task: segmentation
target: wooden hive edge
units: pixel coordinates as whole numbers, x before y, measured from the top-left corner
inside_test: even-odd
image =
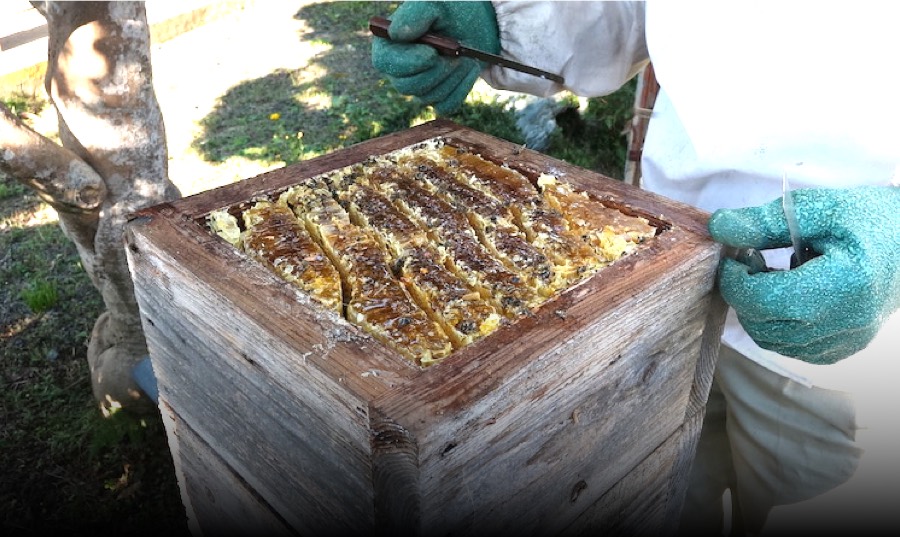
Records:
[[[647,250],[635,253],[558,296],[535,315],[451,355],[441,363],[426,369],[418,369],[352,327],[347,331],[363,338],[336,344],[354,360],[312,360],[308,365],[359,399],[365,408],[358,409],[369,423],[375,466],[373,480],[397,480],[414,485],[419,476],[416,469],[424,450],[453,450],[451,445],[421,447],[420,442],[431,434],[429,428],[435,419],[451,419],[463,409],[484,401],[486,394],[519,382],[527,383],[531,358],[540,357],[550,348],[550,335],[577,331],[580,323],[590,323],[597,312],[586,311],[585,296],[604,297],[608,308],[636,298],[627,285],[654,287],[667,276],[665,268],[700,264],[706,271],[699,294],[712,294],[712,280],[721,250],[708,236],[705,223],[708,215],[695,209],[578,168],[443,120],[352,146],[340,152],[263,174],[253,179],[140,211],[128,222],[129,248],[152,242],[172,256],[172,262],[186,266],[237,307],[277,325],[283,315],[309,314],[295,305],[296,293],[263,268],[248,263],[222,240],[207,233],[197,221],[210,211],[239,203],[256,196],[272,194],[315,175],[438,136],[471,147],[534,177],[547,162],[558,175],[613,206],[645,216],[667,228]],[[688,414],[705,400],[714,355],[707,353],[697,366]],[[384,520],[417,525],[419,498],[411,497],[399,503],[375,507],[393,513]],[[511,344],[522,333],[544,333],[544,339],[528,343],[512,356],[494,352]],[[263,292],[272,308],[249,305],[246,301],[255,292]],[[285,327],[285,338],[306,342],[296,327]],[[706,329],[709,342],[718,328],[712,311]],[[364,341],[363,350],[354,345]]]
[[[198,220],[213,210],[238,204],[256,196],[274,194],[302,180],[366,158],[374,154],[381,154],[439,136],[447,139],[452,143],[465,146],[534,177],[542,162],[547,161],[566,180],[570,180],[589,193],[602,193],[606,201],[649,218],[667,228],[661,241],[669,247],[693,248],[710,240],[706,234],[705,219],[708,215],[690,208],[677,206],[652,194],[611,179],[581,169],[445,120],[437,120],[407,130],[357,144],[335,153],[262,174],[254,178],[179,200],[145,209],[132,215],[128,226],[164,219],[180,232],[178,247],[198,247],[195,251],[215,254],[203,256],[203,263],[193,263],[200,275],[205,266],[239,264],[243,274],[269,281],[270,287],[282,289],[281,298],[289,303],[295,299],[287,286],[265,271],[241,261],[241,256],[221,239],[207,232]],[[591,279],[609,279],[624,277],[635,270],[635,263],[657,253],[659,248],[633,254],[595,275]],[[541,310],[566,306],[576,294],[570,289],[543,306]],[[376,375],[382,371],[394,378],[399,377],[395,368],[369,367],[353,372],[358,376],[370,371]],[[454,353],[450,358],[483,354],[478,350],[486,345],[482,340],[473,346]],[[400,377],[416,377],[420,372],[403,372]],[[523,328],[529,322],[525,319],[516,322],[517,328]],[[191,256],[182,256],[181,263],[192,264]],[[487,342],[502,340],[492,333]],[[578,179],[587,174],[593,181]],[[239,305],[242,297],[234,297]],[[357,330],[356,335],[368,337]],[[351,371],[343,371],[342,377]]]
[[[447,120],[436,120],[409,129],[358,143],[334,152],[263,173],[251,178],[225,185],[174,201],[168,204],[176,211],[185,217],[193,219],[202,217],[211,211],[235,205],[262,196],[268,196],[281,191],[305,179],[355,163],[363,161],[370,156],[383,154],[428,139],[467,129]],[[135,216],[155,213],[157,206],[136,212]]]
[[[316,368],[323,375],[363,400],[369,400],[407,378],[415,376],[419,370],[407,361],[398,359],[370,336],[325,308],[313,304],[311,299],[261,265],[236,251],[230,245],[206,232],[189,216],[175,210],[168,204],[161,204],[152,211],[136,215],[126,225],[126,241],[131,264],[149,263],[142,257],[151,247],[153,256],[167,256],[169,266],[178,266],[215,292],[233,308],[269,327],[268,333],[278,336],[297,349],[297,357],[304,357],[303,366]],[[294,381],[303,381],[303,371],[294,371]],[[286,375],[295,364],[279,364]],[[347,360],[335,360],[334,356],[342,356]],[[318,349],[318,353],[311,354],[309,349]],[[273,364],[259,364],[265,367]]]
[[[647,298],[647,293],[628,293],[620,277],[611,272],[562,295],[556,307],[523,321],[518,330],[508,332],[507,340],[476,343],[431,369],[424,371],[416,381],[386,393],[372,404],[372,415],[385,417],[380,425],[392,432],[389,437],[373,438],[373,454],[383,469],[398,472],[390,478],[413,484],[420,484],[429,478],[421,473],[426,466],[464,449],[487,456],[495,442],[509,435],[494,422],[505,414],[523,412],[515,407],[539,409],[537,401],[549,395],[550,384],[557,383],[556,389],[564,389],[588,370],[604,371],[615,362],[616,356],[606,356],[600,364],[583,356],[557,370],[558,359],[569,359],[553,351],[554,334],[578,333],[580,326],[592,323],[596,316],[584,299],[585,295],[604,294],[612,305],[640,304]],[[712,243],[705,248],[682,252],[679,266],[690,267],[701,280],[690,301],[698,311],[703,310],[712,296],[714,268],[718,262],[720,249]],[[674,428],[692,411],[693,397],[705,396],[700,392],[708,387],[708,383],[698,381],[698,371],[707,371],[709,364],[700,365],[695,352],[683,361],[684,370],[678,399],[682,414],[672,415],[670,426]],[[415,502],[405,503],[382,515],[403,518],[407,523],[418,524],[423,514],[415,511],[422,498],[415,498]],[[720,320],[716,315],[705,314],[695,322],[699,329],[706,331]],[[533,337],[537,330],[548,335],[542,342],[512,341],[524,332]],[[635,265],[652,261],[636,258],[619,267],[620,271],[635,271]],[[652,288],[662,280],[662,273],[643,281]],[[542,381],[550,367],[561,380]],[[497,452],[498,461],[506,460],[507,452]],[[593,482],[591,494],[598,494],[597,483]],[[577,422],[577,411],[571,419]],[[503,353],[493,352],[502,347]]]

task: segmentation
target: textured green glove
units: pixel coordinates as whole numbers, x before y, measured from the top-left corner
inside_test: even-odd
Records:
[[[417,97],[426,104],[433,104],[438,113],[443,114],[453,112],[459,108],[472,88],[484,66],[483,62],[465,57],[452,58],[439,55],[435,49],[427,45],[410,43],[429,31],[456,39],[464,45],[495,54],[500,52],[499,33],[494,10],[490,2],[453,2],[409,1],[401,4],[391,16],[389,32],[391,39],[375,38],[372,45],[372,61],[375,68],[386,75],[400,93]]]
[[[743,327],[760,347],[816,364],[830,364],[846,358],[864,348],[876,334],[885,318],[900,306],[900,188],[883,186],[842,189],[803,189],[792,192],[802,238],[820,255],[795,269],[754,273],[746,266],[732,259],[723,259],[718,279],[723,298],[734,308]],[[714,212],[708,224],[711,235],[717,241],[734,247],[767,249],[791,246],[780,198],[764,206]]]

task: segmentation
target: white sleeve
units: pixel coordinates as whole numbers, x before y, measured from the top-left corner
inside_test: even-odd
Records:
[[[493,5],[497,16],[502,56],[563,76],[565,80],[564,86],[535,76],[496,66],[489,67],[482,72],[483,79],[495,88],[524,92],[540,96],[548,96],[565,89],[582,96],[602,96],[616,91],[646,65],[648,54],[644,32],[644,2],[592,1],[588,2],[522,1],[494,1]]]

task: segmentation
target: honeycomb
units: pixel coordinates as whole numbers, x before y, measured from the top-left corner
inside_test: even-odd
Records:
[[[535,311],[548,300],[637,249],[658,231],[648,220],[607,206],[548,173],[534,183],[517,171],[435,138],[305,180],[283,191],[233,207],[211,212],[206,218],[209,229],[248,256],[420,366],[432,365],[454,352]]]

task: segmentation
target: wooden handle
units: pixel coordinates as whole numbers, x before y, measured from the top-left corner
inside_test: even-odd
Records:
[[[447,56],[460,56],[460,44],[456,41],[450,38],[429,33],[426,33],[415,41],[415,43],[425,44],[433,47],[441,54]],[[369,27],[372,34],[379,37],[390,39],[388,30],[391,23],[389,19],[377,16],[370,18]]]

